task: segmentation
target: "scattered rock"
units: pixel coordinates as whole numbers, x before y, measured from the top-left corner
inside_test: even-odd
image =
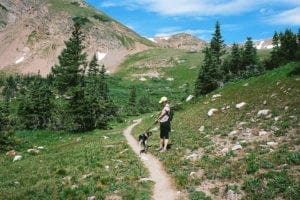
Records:
[[[194,95],[190,95],[186,98],[186,102],[187,102],[193,99],[194,97]]]
[[[186,159],[196,160],[198,158],[198,154],[194,153],[193,154],[186,156]]]
[[[288,106],[285,106],[284,110],[286,111],[290,108]]]
[[[39,154],[40,150],[36,149],[28,149],[27,152],[33,154]]]
[[[274,117],[275,122],[276,121],[279,121],[280,117],[281,116],[276,116],[278,117]]]
[[[267,142],[267,145],[270,146],[277,146],[279,144],[276,142],[270,141],[272,142]]]
[[[229,148],[226,147],[222,149],[221,152],[224,153],[228,153],[229,152]]]
[[[13,162],[18,161],[22,159],[22,156],[20,155],[15,155],[14,160],[13,158]]]
[[[213,98],[217,98],[223,96],[220,94],[216,94],[211,97]]]
[[[205,128],[203,125],[198,129],[200,132],[203,132]]]
[[[246,87],[249,86],[249,83],[246,83],[242,86]]]
[[[231,149],[232,151],[241,150],[242,148],[242,146],[238,144],[236,145],[234,145]]]
[[[243,102],[236,104],[236,106],[235,107],[239,109],[240,109],[246,105],[246,103],[244,102]]]
[[[142,77],[138,80],[143,81],[145,81],[148,80],[144,77]]]
[[[104,139],[108,139],[110,137],[106,136],[103,136]]]
[[[276,126],[272,125],[274,126],[269,127],[271,128],[271,130],[275,131],[279,131],[280,129]]]
[[[6,155],[9,156],[15,156],[16,155],[16,151],[15,150],[11,150],[7,152]]]
[[[263,136],[267,135],[267,132],[263,130],[262,130],[260,131],[259,132],[259,136]]]
[[[140,178],[138,182],[145,182],[152,181],[153,183],[153,179],[149,178]]]
[[[214,113],[218,111],[218,109],[213,108],[209,110],[207,114],[210,118]]]
[[[239,194],[235,193],[235,191],[234,191],[230,189],[230,190],[227,191],[227,196],[226,200],[237,200],[238,199],[238,195]]]
[[[81,140],[81,138],[79,136],[77,139],[76,137],[76,142],[82,141]]]
[[[271,110],[265,109],[263,110],[259,110],[257,114],[258,117],[262,115],[268,115],[270,111]]]
[[[247,124],[247,122],[241,122],[237,125],[240,126],[242,126]]]
[[[229,136],[233,136],[239,133],[238,132],[237,130],[234,130],[232,131],[227,135]]]
[[[267,103],[267,101],[265,99],[263,102],[263,105],[266,105]]]
[[[96,196],[92,196],[90,197],[86,198],[89,200],[96,200]]]

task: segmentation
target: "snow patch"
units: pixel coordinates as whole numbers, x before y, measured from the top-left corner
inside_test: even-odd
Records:
[[[100,61],[104,59],[104,57],[108,54],[106,53],[97,52],[97,60]]]
[[[18,59],[17,59],[15,63],[18,64],[24,61],[25,57],[23,56],[21,57]]]

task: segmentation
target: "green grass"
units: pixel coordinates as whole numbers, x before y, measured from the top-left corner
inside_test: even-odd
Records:
[[[158,131],[150,141],[150,150],[164,162],[167,170],[175,179],[179,190],[195,188],[205,180],[219,182],[220,188],[211,198],[221,197],[227,186],[233,183],[242,191],[245,199],[273,199],[278,196],[287,199],[296,199],[300,187],[299,176],[299,152],[296,147],[300,145],[299,136],[299,126],[300,108],[299,104],[300,94],[300,75],[288,76],[292,71],[299,67],[300,62],[288,64],[258,77],[227,84],[225,87],[183,106],[183,110],[175,112],[170,139],[171,146],[170,150],[163,154],[154,152],[159,143]],[[138,134],[150,126],[155,117],[148,114],[144,119],[142,124],[136,127],[133,133]],[[248,140],[240,133],[232,138],[227,135],[233,130],[243,131],[250,130],[253,140]],[[237,151],[229,151],[226,155],[220,151],[226,146],[230,147],[239,142],[244,149]],[[203,169],[204,175],[199,179],[190,179],[189,174]],[[257,116],[258,110],[269,109],[271,116]],[[206,116],[209,108],[217,108],[219,111],[211,117]],[[260,130],[268,131],[269,136],[264,138],[257,135]],[[195,152],[199,157],[193,161],[185,158]],[[246,106],[241,109],[235,108],[236,103],[247,102]],[[275,141],[279,143],[275,146],[265,146],[268,141]],[[212,100],[212,94],[221,94],[221,97]],[[202,125],[206,127],[203,133],[198,130]],[[271,176],[266,176],[274,170],[279,171]],[[246,125],[238,125],[244,121]],[[221,110],[229,105],[230,108]],[[267,180],[261,182],[262,177]],[[274,117],[278,117],[277,122]],[[268,194],[263,193],[268,190]],[[192,197],[195,192],[191,192]],[[284,184],[286,188],[282,189]]]
[[[118,72],[113,75],[110,87],[112,96],[115,96],[123,102],[129,99],[123,94],[124,90],[128,90],[129,86],[135,85],[137,89],[137,96],[150,95],[152,99],[152,102],[156,104],[158,100],[161,96],[167,96],[172,100],[174,104],[184,101],[189,94],[193,93],[194,82],[198,73],[199,67],[202,60],[203,53],[193,53],[180,50],[155,48],[129,56],[119,68]],[[146,81],[141,81],[139,76],[133,77],[132,74],[148,74],[156,70],[160,75],[160,77],[149,77],[145,76]],[[159,62],[161,65],[152,66],[150,62]],[[174,78],[171,81],[167,78]]]
[[[110,196],[118,196],[124,199],[132,199],[132,197],[139,199],[150,199],[151,182],[141,184],[138,180],[142,177],[148,177],[148,173],[143,167],[140,160],[134,154],[127,144],[121,130],[110,131],[96,131],[86,134],[78,134],[54,133],[43,131],[28,132],[24,131],[16,133],[15,137],[29,143],[18,150],[18,154],[23,156],[22,161],[12,162],[12,158],[1,154],[0,158],[1,166],[0,185],[1,199],[86,199],[90,196],[95,196],[99,199],[104,199]],[[35,146],[42,146],[46,148],[35,155],[26,152],[27,148],[32,148]],[[108,136],[108,140],[103,138]]]

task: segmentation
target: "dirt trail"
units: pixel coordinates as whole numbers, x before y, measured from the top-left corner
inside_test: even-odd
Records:
[[[146,168],[149,170],[150,174],[150,179],[154,181],[155,185],[154,186],[154,190],[152,195],[152,199],[157,200],[174,200],[178,198],[177,193],[177,192],[174,186],[173,181],[171,178],[166,172],[161,162],[155,157],[148,152],[145,156],[145,154],[140,155],[139,152],[140,152],[140,148],[136,139],[131,135],[131,131],[133,128],[135,126],[141,122],[141,119],[137,119],[135,123],[128,127],[124,130],[124,134],[128,142],[128,143],[136,154],[140,157]]]

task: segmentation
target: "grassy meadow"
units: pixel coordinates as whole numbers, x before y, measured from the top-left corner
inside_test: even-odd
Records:
[[[189,192],[190,199],[225,199],[229,191],[234,193],[238,199],[299,199],[300,183],[299,177],[300,154],[299,150],[300,138],[299,126],[300,108],[299,104],[300,94],[300,76],[289,75],[293,70],[300,67],[299,63],[292,63],[258,77],[229,84],[224,87],[189,104],[185,105],[183,110],[175,112],[170,142],[170,150],[162,154],[154,151],[159,145],[158,130],[150,142],[150,151],[160,158],[165,165],[168,172],[175,178],[178,190]],[[138,134],[150,126],[154,119],[153,115],[145,117],[143,123],[133,131]],[[206,113],[212,108],[219,109],[211,118]],[[258,115],[259,110],[268,110],[267,115]],[[245,101],[245,106],[239,109],[234,106]],[[238,150],[232,150],[235,145],[240,145]],[[204,131],[198,130],[203,125]]]
[[[13,162],[13,158],[4,154],[0,154],[0,194],[0,199],[85,199],[94,196],[98,199],[112,198],[135,199],[150,199],[152,182],[140,182],[141,178],[148,177],[148,173],[143,167],[142,163],[129,147],[125,139],[122,134],[122,129],[115,129],[112,131],[101,131],[97,130],[89,133],[81,134],[53,133],[45,131],[36,131],[32,132],[24,131],[16,132],[15,137],[23,143],[16,150],[18,155],[23,155],[22,160]],[[38,148],[44,147],[37,153],[27,153],[28,149]]]

